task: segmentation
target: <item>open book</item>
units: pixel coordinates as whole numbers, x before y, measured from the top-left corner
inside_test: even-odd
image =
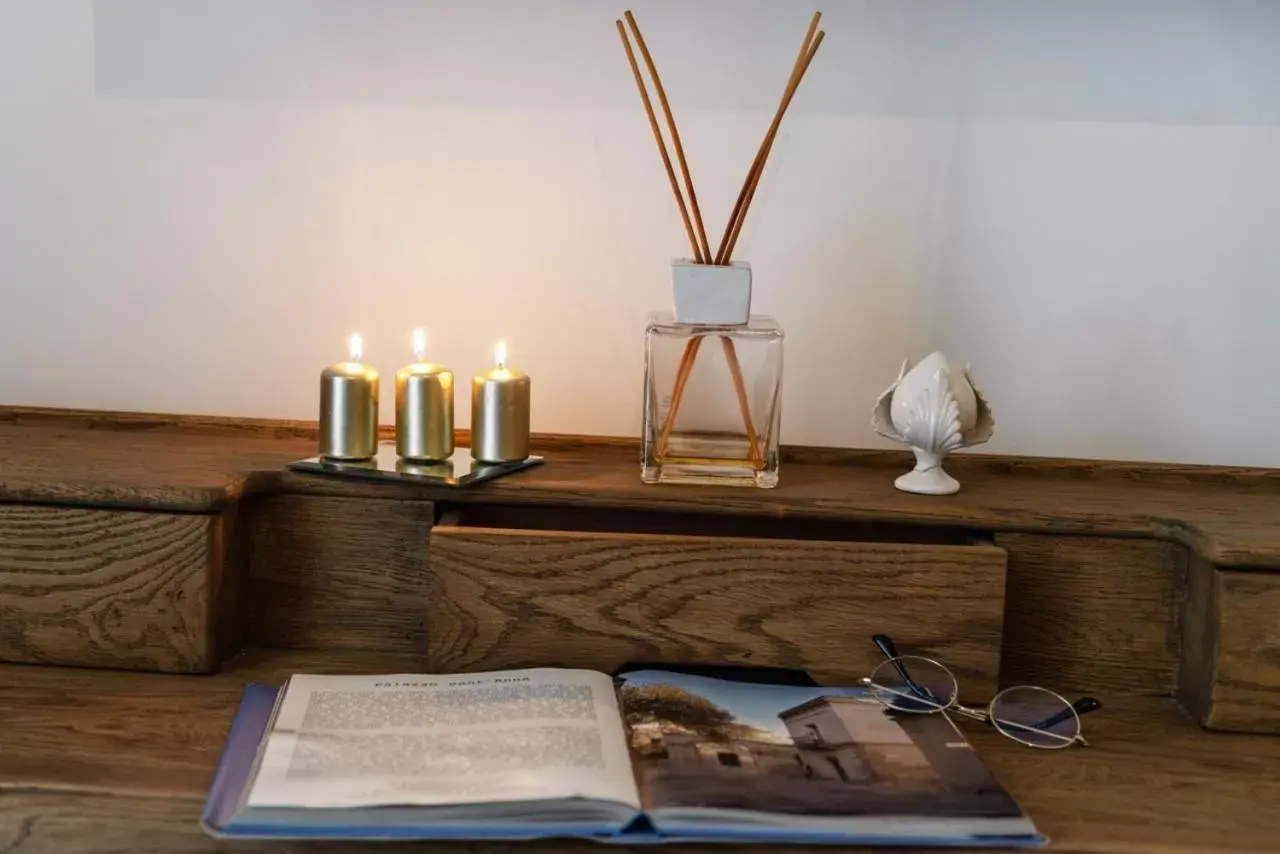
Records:
[[[574,836],[621,842],[673,839],[924,845],[1037,845],[1044,840],[945,715],[893,715],[855,688],[768,684],[654,669],[635,670],[618,677],[585,670],[531,669],[466,675],[293,676],[283,689],[251,684],[245,694],[206,803],[203,825],[216,836],[296,838],[527,838]]]

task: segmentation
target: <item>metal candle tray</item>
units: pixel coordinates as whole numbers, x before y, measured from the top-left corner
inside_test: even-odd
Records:
[[[384,442],[379,444],[376,456],[366,461],[338,461],[316,456],[290,463],[288,469],[337,477],[394,482],[424,483],[440,486],[465,487],[541,464],[545,460],[538,456],[531,456],[522,460],[500,463],[485,463],[473,459],[469,448],[458,447],[450,459],[437,462],[413,462],[399,458],[394,442]]]

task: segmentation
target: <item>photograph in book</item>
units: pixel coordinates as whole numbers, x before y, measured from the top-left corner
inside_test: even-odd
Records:
[[[700,807],[820,815],[1018,816],[1021,812],[946,716],[891,713],[861,689],[760,685],[661,671],[641,671],[621,677],[619,695],[642,802],[651,809]]]

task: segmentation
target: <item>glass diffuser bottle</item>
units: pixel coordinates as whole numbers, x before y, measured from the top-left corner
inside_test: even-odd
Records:
[[[642,480],[649,483],[676,482],[774,487],[777,483],[783,344],[783,330],[773,318],[749,313],[751,280],[749,265],[713,266],[678,260],[673,266],[675,311],[651,314],[646,329],[646,368],[644,407]]]
[[[742,485],[770,488],[777,485],[783,331],[771,317],[750,315],[751,268],[731,259],[784,115],[826,34],[819,28],[821,13],[814,13],[780,103],[741,188],[717,249],[713,253],[676,124],[653,58],[631,11],[615,23],[692,250],[693,260],[676,260],[672,267],[674,311],[650,316],[646,332],[642,480],[648,483],[679,482]],[[675,158],[669,152],[636,53],[642,57],[664,118]]]

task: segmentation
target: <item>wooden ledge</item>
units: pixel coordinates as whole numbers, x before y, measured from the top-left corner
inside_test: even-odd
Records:
[[[549,465],[467,490],[364,484],[286,472],[287,463],[314,454],[314,426],[306,423],[0,408],[0,501],[216,514],[248,494],[309,494],[371,498],[605,507],[739,515],[961,526],[980,530],[1065,533],[1161,539],[1185,545],[1203,559],[1221,567],[1280,570],[1280,471],[968,455],[957,456],[950,467],[965,483],[959,496],[941,498],[906,495],[892,488],[894,473],[909,466],[907,455],[898,452],[792,449],[779,488],[767,492],[720,487],[645,486],[639,482],[634,441],[540,436],[536,444]]]
[[[1001,679],[1071,674],[1080,686],[1107,685],[1133,692],[1174,692],[1211,727],[1280,730],[1280,617],[1280,478],[1270,471],[963,456],[950,465],[965,484],[960,495],[938,498],[902,494],[893,487],[894,474],[908,466],[905,454],[792,448],[779,488],[765,491],[720,487],[645,486],[639,481],[636,448],[627,441],[542,436],[547,465],[465,490],[341,480],[286,471],[287,463],[314,454],[314,427],[291,422],[0,409],[0,415],[0,582],[0,605],[13,618],[0,636],[0,658],[11,661],[208,672],[247,639],[250,646],[425,651],[430,645],[426,615],[435,599],[428,533],[442,512],[509,509],[546,514],[575,541],[586,530],[750,537],[767,528],[783,539],[930,543],[985,539],[1010,552]],[[626,515],[633,527],[600,527]]]
[[[346,653],[293,653],[254,651],[237,658],[218,676],[199,677],[0,665],[0,719],[7,723],[0,755],[0,849],[11,854],[55,850],[68,853],[108,850],[218,851],[227,847],[204,836],[196,820],[244,683],[252,680],[278,684],[292,672],[421,672],[421,661],[411,657]],[[1221,736],[1201,731],[1170,699],[1134,697],[1109,701],[1106,709],[1084,721],[1092,747],[1051,753],[1024,748],[987,729],[966,726],[966,731],[994,771],[1054,842],[1051,851],[1155,853],[1274,852],[1274,805],[1280,802],[1280,739],[1258,736]],[[443,844],[411,849],[441,852],[514,851],[512,846]],[[592,843],[553,843],[519,846],[528,851],[599,851]],[[237,843],[236,851],[312,851],[314,846]],[[363,849],[357,845],[334,850],[409,850],[380,844]]]

